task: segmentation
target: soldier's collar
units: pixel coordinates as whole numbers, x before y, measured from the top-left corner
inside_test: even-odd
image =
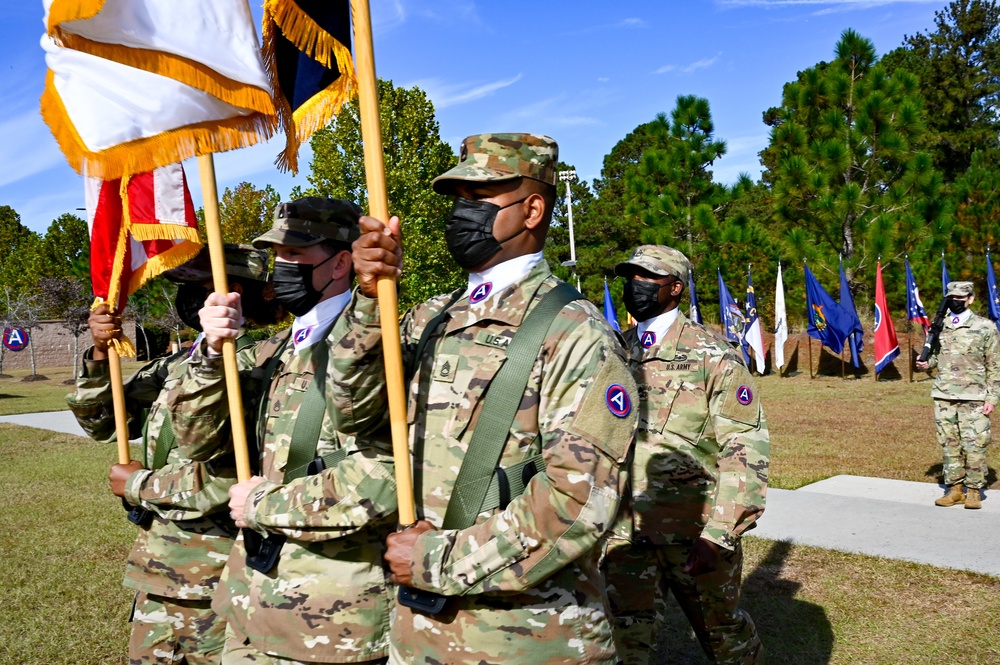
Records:
[[[533,265],[523,278],[500,291],[486,296],[482,306],[477,307],[470,303],[471,296],[460,301],[450,311],[450,319],[446,329],[450,332],[468,326],[485,319],[512,326],[518,326],[526,316],[529,304],[535,299],[535,295],[545,280],[552,276],[551,270],[547,262],[543,259]]]

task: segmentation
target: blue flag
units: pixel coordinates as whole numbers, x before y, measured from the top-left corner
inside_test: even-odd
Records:
[[[807,301],[807,315],[809,322],[807,331],[810,336],[820,341],[834,352],[838,354],[842,353],[846,340],[852,329],[851,321],[840,306],[823,288],[812,274],[807,265],[804,265]]]
[[[941,262],[942,268],[942,293],[944,297],[947,292],[947,285],[950,280],[945,260],[944,253],[942,252]]]
[[[752,281],[752,275],[748,269],[748,280],[746,302],[746,318],[742,343],[744,358],[749,369],[750,365],[750,351],[753,351],[757,372],[763,374],[765,369],[762,328],[759,317],[756,302],[756,298]]]
[[[843,266],[842,259],[840,265],[840,300],[839,304],[844,313],[848,318],[850,326],[848,341],[851,352],[852,363],[855,368],[860,368],[860,357],[863,347],[863,339],[864,331],[859,319]]]
[[[689,295],[690,301],[689,318],[693,321],[699,324],[703,324],[703,319],[698,302],[693,275],[693,273],[689,272]]]
[[[989,250],[987,250],[986,258],[987,278],[988,315],[990,319],[994,321],[1000,331],[1000,292],[998,292],[998,288]]]
[[[617,317],[617,315],[608,286],[606,278],[604,284],[604,299],[603,310],[604,316],[613,329],[620,333],[621,329]]]
[[[907,318],[911,321],[918,323],[924,328],[925,334],[931,324],[919,294],[919,290],[916,284],[908,259],[905,262],[906,278],[907,300]]]
[[[742,336],[745,326],[745,317],[726,286],[719,270],[718,274],[719,294],[720,320],[727,338],[742,345]]]

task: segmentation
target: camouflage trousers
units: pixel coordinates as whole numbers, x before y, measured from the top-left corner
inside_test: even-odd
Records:
[[[953,401],[935,399],[934,410],[937,439],[943,449],[943,460],[944,482],[948,486],[963,484],[971,488],[981,488],[985,486],[987,469],[986,456],[986,448],[991,441],[990,417],[983,414],[984,402],[974,401]]]
[[[225,622],[211,610],[211,599],[175,599],[142,592],[138,592],[132,618],[132,627],[129,645],[129,657],[130,665],[156,664],[175,665],[182,663],[189,665],[205,665],[219,663],[225,632]]]
[[[321,663],[306,662],[269,655],[254,648],[247,637],[237,632],[230,624],[225,630],[225,646],[223,650],[221,665],[243,665],[250,664],[277,665],[325,665]],[[388,659],[384,657],[369,661],[356,661],[367,663],[371,665],[384,665]]]
[[[668,592],[672,592],[689,621],[704,651],[715,664],[750,664],[762,662],[763,649],[752,620],[739,606],[743,553],[739,544],[735,551],[721,550],[719,570],[693,578],[683,572],[691,545],[643,545],[612,538],[604,562],[616,648],[622,663],[626,665],[652,664],[656,662],[656,643],[663,626]]]

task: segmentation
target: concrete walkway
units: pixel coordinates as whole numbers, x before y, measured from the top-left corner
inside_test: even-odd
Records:
[[[750,532],[752,536],[835,550],[910,561],[946,568],[964,570],[1000,577],[1000,491],[986,492],[981,510],[966,510],[960,506],[945,508],[934,506],[933,501],[944,494],[944,488],[937,484],[841,475],[794,490],[768,489],[766,510],[757,527]],[[85,436],[70,411],[1,416],[0,423],[9,423]]]
[[[758,537],[835,550],[910,561],[941,567],[970,571],[1000,577],[1000,492],[988,491],[984,497],[982,510],[966,510],[963,506],[941,507],[933,505],[933,501],[944,494],[944,488],[936,484],[843,475],[833,477],[792,491],[768,489],[766,510],[757,528],[749,533]]]

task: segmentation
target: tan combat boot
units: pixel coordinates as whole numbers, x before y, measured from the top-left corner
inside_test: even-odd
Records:
[[[968,488],[964,503],[965,509],[981,509],[981,500],[980,489],[976,488]]]
[[[947,507],[962,504],[965,502],[965,497],[962,484],[957,484],[950,487],[948,493],[935,501],[935,505]]]

